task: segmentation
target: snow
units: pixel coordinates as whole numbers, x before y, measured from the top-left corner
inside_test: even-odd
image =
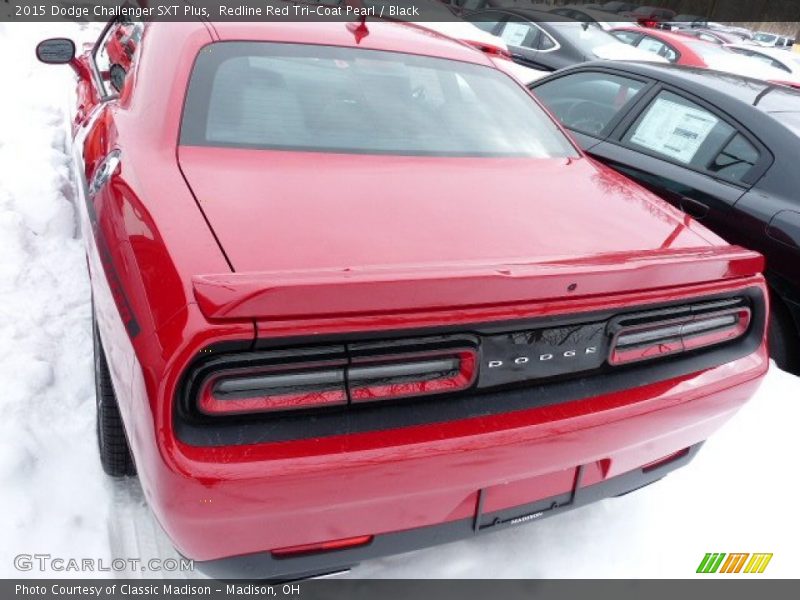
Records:
[[[82,243],[76,224],[75,198],[64,126],[64,91],[72,87],[69,68],[37,65],[32,54],[36,41],[51,35],[69,35],[80,44],[97,34],[97,25],[13,25],[0,30],[0,56],[4,57],[5,92],[0,98],[0,390],[0,532],[0,577],[41,576],[38,572],[18,573],[12,565],[15,554],[45,553],[66,558],[91,557],[109,562],[116,557],[162,558],[176,556],[147,509],[136,481],[114,482],[103,476],[96,453],[90,322],[90,295]],[[557,517],[449,545],[365,563],[351,572],[350,577],[691,577],[705,552],[774,552],[774,557],[763,577],[797,577],[800,560],[800,529],[794,506],[798,493],[797,461],[800,456],[800,379],[773,369],[756,397],[722,430],[707,443],[693,463],[652,486],[622,498],[607,500]],[[49,571],[46,575],[79,577],[82,573]]]

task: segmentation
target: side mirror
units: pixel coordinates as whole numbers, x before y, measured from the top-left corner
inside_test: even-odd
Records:
[[[36,55],[38,60],[47,64],[70,64],[75,58],[76,47],[73,41],[66,38],[52,38],[43,41],[38,44],[36,48]]]

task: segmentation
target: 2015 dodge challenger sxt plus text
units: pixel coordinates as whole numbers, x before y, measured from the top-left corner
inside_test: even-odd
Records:
[[[37,49],[42,61],[71,64],[78,74],[77,108],[72,126],[94,307],[99,446],[103,465],[110,475],[138,474],[152,511],[179,551],[215,577],[285,578],[329,572],[364,560],[524,523],[643,487],[689,461],[701,444],[752,395],[769,366],[764,340],[768,309],[760,254],[734,247],[624,177],[587,158],[521,84],[495,67],[485,53],[417,26],[398,23],[116,23],[109,24],[92,51],[76,58],[70,40],[46,40]]]

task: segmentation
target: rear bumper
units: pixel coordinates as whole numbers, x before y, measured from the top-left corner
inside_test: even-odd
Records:
[[[581,486],[583,468],[578,470],[573,487],[567,492],[523,505],[488,513],[482,511],[482,495],[479,496],[474,517],[431,526],[377,535],[368,544],[354,548],[317,553],[288,558],[273,556],[269,551],[197,563],[197,567],[209,576],[219,579],[299,579],[348,569],[363,561],[456,541],[522,524],[530,523],[605,499],[626,494],[656,482],[672,471],[685,465],[693,459],[703,443],[699,443],[678,453],[675,457],[650,467],[636,469],[589,486]]]
[[[160,470],[159,480],[146,491],[156,516],[181,553],[203,564],[208,573],[222,577],[281,578],[334,569],[374,556],[410,550],[475,534],[476,520],[479,532],[493,530],[530,513],[552,514],[646,485],[689,460],[694,451],[654,469],[641,470],[645,466],[697,446],[714,432],[752,396],[769,366],[765,346],[742,358],[692,374],[613,393],[523,411],[401,429],[271,444],[207,447],[175,446],[169,459],[179,468]],[[370,546],[322,554],[276,559],[269,550],[365,535],[375,536]]]

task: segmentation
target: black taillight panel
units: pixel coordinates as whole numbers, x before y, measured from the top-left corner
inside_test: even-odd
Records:
[[[202,445],[218,443],[208,431],[239,430],[234,442],[294,439],[405,426],[519,410],[623,389],[682,375],[728,362],[755,350],[764,336],[766,304],[759,288],[751,288],[738,295],[625,311],[587,314],[529,322],[477,325],[454,332],[452,327],[388,339],[360,339],[357,334],[321,340],[328,343],[308,344],[319,338],[284,341],[285,347],[264,347],[236,352],[203,353],[183,377],[175,419],[181,434]],[[249,430],[249,439],[238,428]]]

